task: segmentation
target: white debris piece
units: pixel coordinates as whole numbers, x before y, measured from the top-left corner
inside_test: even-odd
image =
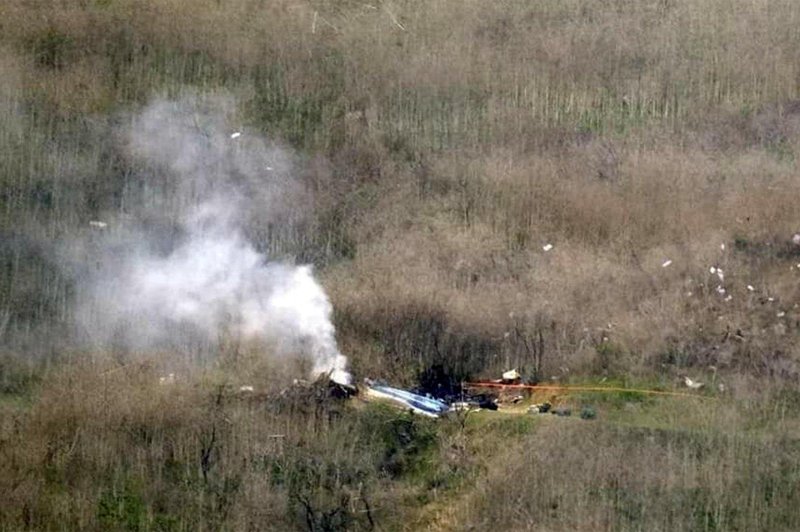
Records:
[[[468,412],[473,409],[471,405],[467,402],[463,401],[458,401],[451,404],[449,411],[454,412]]]
[[[786,316],[784,311],[780,311],[775,315],[779,318]]]
[[[726,293],[726,289],[720,285],[719,284],[716,288],[716,290],[720,295],[724,295]]]
[[[716,273],[717,269],[713,266],[709,268],[709,273],[713,274],[712,275]]]
[[[800,233],[795,233],[792,238],[792,242],[796,245],[800,245]]]
[[[687,376],[686,377],[685,375],[684,380],[685,385],[691,389],[698,389],[705,385],[703,383],[695,381],[694,381]]]
[[[254,392],[254,387],[249,385],[242,385],[244,386],[240,386],[239,391],[242,392]]]
[[[748,291],[753,292],[755,290],[753,286],[751,285],[747,285],[747,289]]]
[[[502,374],[502,379],[508,381],[512,381],[520,379],[521,377],[520,373],[515,369],[514,369],[507,371]]]
[[[175,374],[173,373],[169,373],[168,375],[160,377],[159,380],[159,384],[163,385],[167,385],[174,384],[175,382]]]
[[[241,136],[241,132],[235,132],[230,135],[231,140],[232,139],[235,139]]]
[[[95,228],[102,229],[106,228],[109,225],[105,222],[93,220],[89,222],[90,226]]]
[[[732,295],[728,295],[724,300],[726,302],[728,302],[732,300],[733,299]]]
[[[548,243],[542,247],[543,251],[547,252],[551,250],[554,246],[553,245]]]
[[[271,166],[266,166],[266,170],[268,171],[272,171],[273,169],[273,167]]]
[[[774,302],[774,297],[768,297],[767,301],[770,302]]]
[[[662,267],[665,268],[671,265],[672,264],[672,260],[669,260],[669,259],[662,263]]]
[[[720,248],[723,252],[724,251],[726,247],[724,243],[722,243],[720,244]]]

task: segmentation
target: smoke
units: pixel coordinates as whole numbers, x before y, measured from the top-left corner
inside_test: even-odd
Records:
[[[131,121],[124,136],[130,156],[143,176],[138,207],[98,232],[91,255],[98,258],[92,272],[85,278],[78,318],[86,335],[98,346],[122,346],[133,349],[185,349],[189,346],[212,345],[223,336],[262,342],[271,354],[283,357],[308,357],[313,363],[312,374],[330,373],[337,382],[349,382],[346,358],[338,350],[331,318],[332,307],[324,291],[313,276],[312,268],[271,261],[248,236],[259,229],[289,226],[302,220],[307,202],[304,189],[293,176],[291,157],[280,147],[254,135],[240,133],[226,125],[226,114],[233,108],[227,99],[201,100],[195,98],[176,101],[156,101]]]

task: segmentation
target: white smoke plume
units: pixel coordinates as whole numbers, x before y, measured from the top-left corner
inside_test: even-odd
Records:
[[[304,214],[304,191],[292,174],[291,158],[281,148],[251,134],[234,135],[224,119],[231,102],[217,98],[206,100],[156,101],[132,121],[126,137],[131,156],[151,178],[145,181],[144,204],[127,218],[108,223],[95,271],[89,276],[78,318],[94,343],[123,345],[139,349],[166,349],[192,341],[213,344],[223,333],[261,341],[277,356],[303,356],[311,359],[313,376],[328,372],[336,382],[348,383],[347,359],[339,352],[331,319],[332,306],[322,288],[314,278],[311,267],[272,262],[246,236],[253,223],[260,227],[291,224]],[[146,220],[165,220],[154,229]]]

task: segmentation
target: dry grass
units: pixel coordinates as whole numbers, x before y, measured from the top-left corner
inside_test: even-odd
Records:
[[[156,368],[122,371],[103,378],[98,362],[58,370],[47,361],[70,359],[73,284],[52,244],[85,234],[87,219],[118,220],[153,200],[141,191],[148,178],[117,138],[117,125],[153,97],[226,93],[239,107],[230,119],[296,149],[298,177],[309,197],[310,220],[275,230],[249,226],[259,250],[314,263],[334,303],[338,336],[357,373],[411,383],[439,364],[456,379],[517,367],[536,378],[603,376],[672,382],[684,372],[725,383],[739,403],[720,420],[773,408],[772,393],[800,380],[799,248],[789,241],[800,228],[796,206],[798,194],[800,4],[792,0],[470,1],[409,2],[102,0],[5,0],[0,5],[0,335],[3,354],[45,366],[3,372],[2,429],[0,488],[11,494],[2,506],[0,528],[256,529],[318,526],[346,497],[351,527],[368,527],[358,484],[319,474],[310,493],[273,486],[251,462],[273,432],[292,432],[286,441],[321,442],[277,462],[309,476],[309,457],[346,449],[330,459],[357,477],[363,471],[386,504],[375,502],[376,520],[398,523],[428,480],[386,479],[381,469],[384,450],[369,447],[369,422],[355,414],[340,426],[316,426],[314,412],[265,413],[261,406],[227,402],[217,409],[214,392],[243,374],[273,389],[296,369],[252,365],[259,349],[231,347],[212,377],[197,375],[168,391],[155,385]],[[547,427],[508,452],[511,465],[482,464],[486,477],[452,524],[454,528],[500,523],[515,529],[666,529],[797,528],[789,480],[797,480],[793,440],[782,441],[779,423],[762,439],[745,439],[701,425],[700,435],[588,425]],[[218,466],[205,480],[197,461],[210,430],[222,426]],[[318,509],[309,525],[298,496],[312,497]],[[503,482],[519,463],[526,475],[517,487]],[[155,187],[165,205],[176,203],[173,191]],[[344,444],[346,431],[366,431],[354,444]],[[673,411],[662,430],[685,421]],[[708,272],[711,266],[723,268],[725,281]],[[445,451],[435,462],[450,471]]]
[[[755,438],[742,435],[649,430],[550,420],[549,426],[526,439],[489,472],[486,482],[455,511],[453,530],[481,530],[498,527],[520,530],[707,530],[757,529],[790,530],[798,526],[796,513],[790,507],[799,472],[796,445],[780,438]]]
[[[4,404],[0,436],[3,501],[0,505],[0,521],[4,529],[191,530],[248,529],[370,529],[370,520],[393,523],[402,519],[401,497],[418,491],[417,481],[408,481],[425,450],[435,442],[428,423],[378,408],[365,411],[329,398],[323,390],[310,388],[271,389],[257,383],[255,393],[237,391],[241,382],[230,376],[236,372],[179,373],[173,384],[159,384],[159,374],[151,364],[137,363],[124,366],[99,361],[68,364],[48,373],[34,403],[23,407]]]

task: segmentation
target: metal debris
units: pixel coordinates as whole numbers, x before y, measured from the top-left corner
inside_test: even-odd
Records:
[[[551,250],[554,246],[553,245],[548,243],[542,247],[543,251],[547,252]]]
[[[695,390],[700,388],[704,386],[704,383],[695,381],[690,378],[687,376],[684,377],[684,382],[687,387]]]
[[[365,392],[365,396],[376,399],[382,399],[406,408],[413,412],[429,417],[438,417],[448,411],[451,408],[445,403],[436,399],[422,396],[403,390],[376,383],[367,379],[365,382],[366,387]]]
[[[669,259],[662,263],[662,268],[665,268],[671,265],[672,264],[672,260],[669,260]]]

